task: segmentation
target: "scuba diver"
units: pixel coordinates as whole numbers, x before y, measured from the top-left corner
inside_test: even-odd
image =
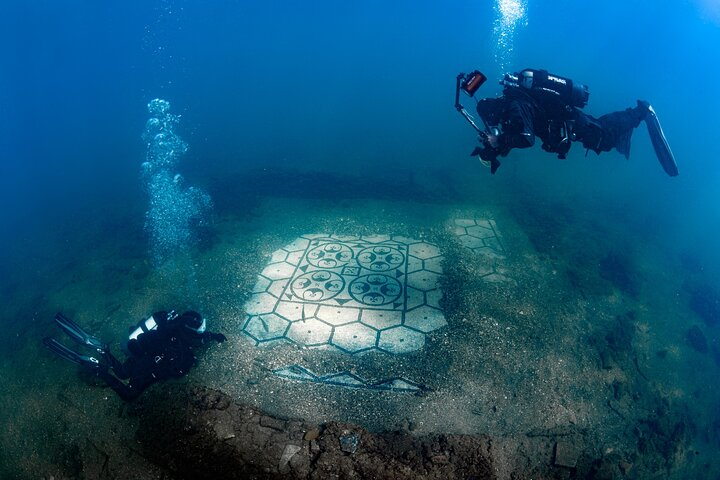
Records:
[[[226,340],[225,335],[206,331],[206,321],[198,312],[188,311],[179,316],[173,311],[168,312],[160,311],[153,314],[133,328],[127,342],[128,359],[123,364],[113,356],[109,350],[108,345],[85,331],[72,320],[59,313],[55,317],[56,324],[74,341],[95,351],[100,358],[80,354],[68,348],[54,339],[47,337],[43,339],[43,344],[60,357],[80,365],[103,380],[124,400],[129,401],[135,399],[148,387],[155,382],[172,377],[184,376],[196,362],[196,358],[193,354],[193,348],[212,340],[222,342]],[[121,380],[130,380],[126,384]]]
[[[506,74],[500,84],[504,87],[501,97],[481,99],[477,103],[477,111],[484,125],[484,129],[480,128],[471,116],[460,103],[459,95],[460,89],[472,97],[488,77],[476,70],[469,74],[460,73],[457,78],[456,87],[455,107],[477,131],[482,145],[475,148],[470,156],[476,156],[495,173],[501,164],[497,156],[504,157],[514,148],[527,148],[534,145],[536,136],[540,138],[543,150],[557,154],[560,159],[565,159],[573,141],[581,142],[586,151],[592,150],[598,154],[615,149],[629,159],[631,134],[641,121],[645,121],[654,150],[661,165],[669,176],[678,176],[678,168],[653,107],[648,102],[639,100],[636,107],[608,114],[596,118],[580,110],[587,105],[589,94],[588,88],[567,78],[551,74],[545,70],[525,69],[518,73]]]

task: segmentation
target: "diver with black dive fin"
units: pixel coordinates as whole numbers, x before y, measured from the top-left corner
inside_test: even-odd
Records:
[[[461,73],[457,77],[456,84],[455,107],[478,133],[481,144],[472,151],[471,156],[476,156],[495,173],[501,164],[497,156],[504,157],[514,148],[527,148],[534,145],[536,136],[541,139],[543,150],[556,154],[561,159],[565,159],[573,141],[581,142],[588,151],[592,150],[598,154],[615,149],[629,159],[632,132],[638,127],[641,121],[645,121],[653,147],[659,162],[668,176],[678,176],[677,164],[661,127],[655,111],[648,102],[639,100],[636,107],[603,115],[598,119],[581,111],[587,104],[590,92],[587,87],[570,79],[549,73],[545,70],[525,69],[518,73],[506,74],[500,83],[504,88],[501,97],[480,99],[476,108],[484,126],[482,130],[461,104],[459,96],[461,90],[472,97],[487,78],[478,69],[468,74]]]
[[[193,353],[194,348],[211,340],[222,342],[226,340],[225,334],[211,332],[206,330],[206,321],[198,312],[188,311],[179,316],[173,311],[168,312],[163,311],[155,313],[132,328],[127,343],[128,359],[123,363],[113,356],[107,345],[96,337],[88,333],[72,320],[60,313],[55,316],[55,323],[75,342],[96,352],[98,356],[87,356],[70,349],[53,338],[47,337],[43,339],[43,344],[61,358],[82,366],[102,379],[124,400],[132,400],[153,383],[167,378],[184,376],[190,370],[197,360]],[[122,380],[129,380],[125,384]]]

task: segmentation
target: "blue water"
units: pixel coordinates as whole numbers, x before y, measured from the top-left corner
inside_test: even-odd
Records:
[[[337,5],[278,2],[145,2],[141,5],[95,5],[30,1],[7,5],[2,19],[2,48],[6,72],[0,80],[3,171],[2,180],[2,225],[36,226],[91,199],[110,202],[137,194],[137,162],[145,146],[139,140],[147,101],[163,96],[184,114],[185,136],[192,147],[186,166],[202,178],[269,163],[291,167],[379,164],[391,158],[394,165],[411,168],[442,163],[447,169],[464,168],[474,137],[452,109],[454,74],[479,67],[492,79],[499,79],[502,72],[496,60],[494,27],[498,13],[492,4],[480,2],[396,2],[391,6],[375,1]],[[588,7],[569,1],[525,3],[525,17],[514,29],[510,61],[516,70],[528,66],[547,69],[590,85],[589,112],[596,115],[633,105],[638,97],[654,103],[680,164],[681,178],[667,179],[653,164],[644,132],[637,131],[631,164],[601,156],[603,174],[575,183],[625,196],[631,208],[661,208],[665,219],[696,236],[708,254],[712,244],[707,225],[719,224],[713,187],[718,181],[717,144],[713,140],[718,97],[711,92],[719,68],[710,50],[720,36],[717,7],[705,6],[698,0],[668,6],[645,2],[602,2]],[[504,171],[502,177],[528,177],[555,190],[554,178],[577,177],[577,171],[544,155],[530,162],[525,154],[517,154],[517,171]],[[487,95],[498,93],[492,80],[483,87]]]
[[[717,141],[720,67],[715,50],[720,43],[720,7],[711,0],[660,2],[645,0],[591,2],[535,0],[518,1],[522,15],[502,32],[501,9],[493,2],[450,0],[442,2],[420,0],[340,2],[227,1],[57,2],[30,0],[5,3],[0,16],[0,165],[0,284],[10,284],[26,264],[56,255],[86,225],[108,222],[106,243],[133,236],[136,251],[150,251],[142,232],[148,200],[140,172],[147,150],[141,136],[148,117],[147,104],[154,98],[167,99],[181,119],[177,132],[190,147],[177,167],[188,184],[209,190],[218,215],[238,207],[230,193],[211,189],[220,180],[260,169],[380,176],[387,170],[447,172],[449,178],[476,177],[474,189],[460,192],[460,197],[494,201],[513,209],[532,199],[555,204],[591,206],[586,215],[605,214],[601,222],[614,222],[635,241],[647,242],[693,268],[692,275],[712,291],[720,291],[720,252],[716,246],[720,230],[720,145]],[[668,178],[656,162],[643,125],[635,133],[629,162],[615,152],[597,156],[576,145],[564,162],[538,149],[513,152],[494,177],[467,156],[475,144],[475,135],[453,108],[455,75],[478,68],[490,78],[479,93],[490,97],[500,92],[499,81],[505,68],[542,68],[590,86],[590,101],[585,110],[596,116],[635,105],[636,98],[648,100],[655,106],[680,167],[680,177]],[[5,303],[20,293],[10,288]],[[706,331],[710,343],[718,331]],[[118,228],[116,218],[130,219]]]

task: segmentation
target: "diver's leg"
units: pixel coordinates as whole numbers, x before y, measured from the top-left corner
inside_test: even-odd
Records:
[[[122,379],[127,379],[129,376],[128,369],[125,364],[121,362],[108,350],[103,353],[103,359],[110,365],[108,365],[113,371],[115,375]]]
[[[140,375],[135,376],[131,376],[128,386],[134,396],[134,398],[140,395],[144,390],[157,381],[157,379],[150,373],[145,373]]]
[[[601,151],[608,151],[614,148],[620,153],[629,159],[632,132],[648,114],[648,108],[649,104],[639,102],[637,107],[633,108],[629,108],[623,111],[613,112],[599,117],[598,121],[602,128],[603,132],[601,141],[598,149]]]
[[[123,400],[128,401],[134,400],[140,393],[130,385],[124,383],[117,378],[105,369],[100,369],[98,372],[98,376],[110,386]]]

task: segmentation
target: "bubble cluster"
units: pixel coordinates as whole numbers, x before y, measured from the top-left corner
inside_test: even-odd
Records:
[[[495,10],[497,15],[494,26],[495,48],[495,58],[496,62],[503,72],[507,72],[512,60],[515,32],[518,25],[522,26],[526,24],[526,4],[525,0],[496,0]]]
[[[212,205],[212,201],[209,195],[200,188],[185,186],[183,177],[174,170],[181,156],[187,152],[188,146],[174,131],[181,117],[169,113],[170,103],[160,99],[154,99],[148,105],[148,110],[151,115],[146,124],[142,137],[147,146],[146,161],[141,165],[143,179],[150,201],[149,209],[146,213],[145,227],[150,236],[150,247],[153,260],[156,265],[160,265],[173,256],[190,248],[197,239],[197,228],[206,225]]]

